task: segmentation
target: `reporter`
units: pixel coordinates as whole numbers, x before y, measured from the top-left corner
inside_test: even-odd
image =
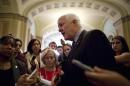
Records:
[[[29,76],[25,74],[26,75],[20,75],[20,72],[19,67],[16,62],[16,59],[14,58],[15,46],[15,38],[14,38],[11,36],[2,36],[0,39],[0,82],[1,80],[0,85],[5,86],[30,86],[35,83],[36,80],[34,79],[37,78],[33,76],[31,79],[28,80],[25,78]]]
[[[124,37],[120,36],[115,36],[112,41],[112,47],[114,51],[115,55],[116,62],[119,64],[122,64],[126,66],[127,67],[129,67],[130,65],[130,51],[127,43]]]
[[[118,65],[117,69],[118,67],[121,74],[123,74],[123,76],[124,76],[128,79],[130,80],[130,73],[129,75],[130,71],[130,51],[127,43],[124,37],[120,36],[115,36],[112,41],[112,47],[114,51],[115,55],[115,59]]]
[[[95,66],[94,71],[90,72],[89,71],[85,71],[85,74],[88,80],[93,84],[97,86],[130,86],[130,81],[128,80],[124,77],[118,73],[117,72],[104,69],[96,67]]]

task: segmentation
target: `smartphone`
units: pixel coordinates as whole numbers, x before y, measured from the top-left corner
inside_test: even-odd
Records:
[[[35,68],[35,70],[26,78],[29,79],[37,72],[37,68]]]
[[[73,59],[72,62],[73,64],[84,70],[91,71],[93,71],[93,68],[87,65],[86,65],[75,59]]]

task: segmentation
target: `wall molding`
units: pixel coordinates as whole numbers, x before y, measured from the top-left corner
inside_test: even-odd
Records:
[[[115,22],[114,25],[115,26],[121,22],[124,23],[130,21],[130,15],[128,15],[123,17],[122,17]]]
[[[12,13],[0,13],[0,18],[6,18],[18,20],[26,22],[28,18],[24,16],[18,14]]]

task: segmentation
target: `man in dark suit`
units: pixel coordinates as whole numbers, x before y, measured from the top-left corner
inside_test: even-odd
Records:
[[[65,70],[62,71],[64,71],[64,75],[61,78],[61,82],[57,85],[60,86],[93,86],[91,83],[90,84],[84,74],[84,70],[81,69],[73,64],[72,65],[72,60],[75,59],[76,59],[87,65],[91,66],[92,67],[97,66],[108,69],[114,69],[116,64],[115,61],[113,51],[109,42],[105,35],[102,31],[98,30],[87,31],[82,29],[79,18],[76,15],[72,14],[67,14],[62,16],[58,19],[58,23],[59,31],[64,36],[65,40],[69,40],[73,41],[72,48],[72,49],[69,55],[68,60],[66,63],[66,67],[67,66]]]

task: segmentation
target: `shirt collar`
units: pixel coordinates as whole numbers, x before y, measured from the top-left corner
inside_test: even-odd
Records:
[[[80,29],[76,34],[74,38],[74,42],[78,42],[77,41],[80,35],[83,30],[84,29]]]

